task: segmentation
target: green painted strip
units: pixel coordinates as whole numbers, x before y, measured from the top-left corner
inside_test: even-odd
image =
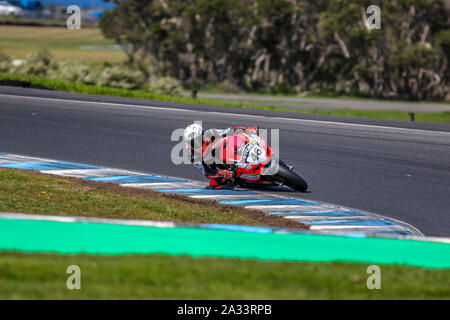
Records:
[[[187,228],[165,228],[95,223],[24,220],[0,218],[0,250],[32,252],[54,252],[68,254],[84,253],[89,254],[157,254],[226,257],[253,259],[323,262],[335,261],[380,264],[392,264],[431,268],[450,268],[450,244],[434,242],[376,238],[358,238],[311,234],[266,234],[234,231]]]

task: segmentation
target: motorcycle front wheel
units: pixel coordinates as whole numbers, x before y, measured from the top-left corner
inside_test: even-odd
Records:
[[[280,163],[279,167],[278,172],[274,175],[275,179],[281,182],[285,185],[297,191],[302,192],[306,192],[308,188],[308,186],[305,180],[294,172],[290,170],[285,166]]]

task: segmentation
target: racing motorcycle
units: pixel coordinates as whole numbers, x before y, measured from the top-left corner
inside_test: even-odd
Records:
[[[232,170],[235,174],[235,183],[243,187],[263,185],[274,186],[281,186],[285,185],[299,192],[306,192],[308,188],[306,181],[293,171],[293,167],[280,160],[276,159],[275,155],[270,147],[263,138],[258,135],[258,132],[240,132],[214,141],[203,149],[203,160],[207,163],[216,163],[219,169],[226,170]]]

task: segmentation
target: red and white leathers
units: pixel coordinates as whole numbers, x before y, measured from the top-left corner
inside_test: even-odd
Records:
[[[257,126],[250,128],[243,127],[239,126],[235,126],[224,130],[216,129],[212,129],[214,133],[213,135],[216,139],[211,139],[204,135],[202,142],[203,142],[201,149],[199,148],[192,148],[191,146],[187,146],[187,150],[191,150],[191,160],[196,167],[205,175],[208,180],[210,188],[218,189],[225,188],[234,188],[234,171],[219,168],[217,164],[214,163],[209,165],[203,161],[203,153],[206,147],[210,144],[217,139],[220,139],[228,135],[232,135],[237,131],[252,133],[250,132],[257,132],[259,128]],[[194,153],[202,157],[200,162],[194,162]]]

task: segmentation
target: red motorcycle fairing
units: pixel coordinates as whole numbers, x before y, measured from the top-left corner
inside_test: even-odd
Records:
[[[211,143],[204,145],[202,149],[203,159],[206,163],[213,163],[217,159],[220,161],[219,165],[230,168],[233,167],[237,178],[253,184],[272,184],[273,182],[261,179],[264,170],[272,161],[273,152],[264,139],[253,134],[240,133],[225,137]],[[265,154],[260,157],[265,161],[253,163],[248,160],[250,151],[254,145],[258,145],[256,149],[263,149]],[[256,160],[258,160],[258,155],[256,155]],[[252,153],[251,155],[255,157]]]

